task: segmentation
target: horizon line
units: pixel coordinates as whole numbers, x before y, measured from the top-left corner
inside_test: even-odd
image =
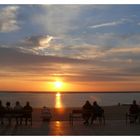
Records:
[[[17,90],[15,91],[11,90],[12,91],[7,90],[0,90],[0,93],[36,93],[34,94],[41,93],[45,94],[43,93],[48,94],[55,94],[56,92],[60,92],[62,94],[77,94],[81,93],[79,94],[93,93],[140,93],[140,91],[17,91]]]

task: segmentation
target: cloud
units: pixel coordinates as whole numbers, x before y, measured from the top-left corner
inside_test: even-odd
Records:
[[[49,44],[53,38],[52,36],[47,36],[45,37],[40,39],[39,44],[40,45],[39,48],[45,48],[49,46]]]
[[[52,56],[68,58],[75,59],[92,61],[95,60],[106,60],[110,61],[114,60],[116,63],[116,59],[118,61],[124,61],[129,62],[140,58],[136,57],[140,54],[140,46],[136,44],[134,45],[128,44],[124,42],[119,44],[116,44],[116,46],[108,46],[100,44],[99,45],[84,43],[83,42],[79,44],[70,44],[72,45],[62,44],[61,42],[61,38],[54,37],[49,35],[40,35],[38,36],[31,36],[24,39],[15,44],[11,44],[8,46],[7,47],[11,48],[15,48],[19,50],[24,53],[29,53],[34,55],[45,56]],[[109,40],[109,39],[113,40],[115,37],[116,41],[120,40],[121,37],[120,36],[116,36],[113,34],[103,34],[103,35],[96,37],[96,40],[100,39],[98,40],[105,42],[105,40]],[[138,36],[133,37],[127,36],[130,38],[135,38]]]
[[[140,45],[129,45],[125,44],[127,45],[121,46],[113,47],[104,51],[103,51],[101,59],[104,59],[105,60],[117,62],[117,61],[121,63],[127,62],[126,63],[130,64],[134,62],[136,62],[140,60]]]
[[[140,22],[138,23],[136,24],[140,26]]]
[[[62,73],[68,76],[67,69],[69,69],[67,65],[75,65],[87,63],[83,60],[74,59],[70,58],[54,56],[44,56],[28,53],[20,52],[20,50],[16,48],[6,48],[0,47],[0,68],[1,66],[0,73],[0,77],[3,78],[7,78],[11,77],[15,78],[16,77],[17,79],[22,77],[26,79],[24,80],[29,80],[34,81],[34,79],[39,81],[49,79],[53,79],[54,81],[53,77],[58,77],[57,73],[58,74],[60,74]],[[64,67],[65,65],[65,69]]]
[[[88,27],[94,29],[99,28],[112,26],[116,26],[122,24],[127,21],[129,20],[123,19],[122,19],[118,21],[114,21],[100,24],[95,25]]]
[[[42,35],[38,36],[32,36],[28,37],[20,42],[22,46],[23,44],[24,48],[26,46],[32,48],[40,49],[43,48],[48,48],[50,46],[50,42],[52,41],[54,37],[53,36],[45,35]]]
[[[126,19],[121,19],[118,21],[108,18],[112,22],[108,22],[102,23],[105,19],[100,20],[100,15],[97,21],[95,14],[98,13],[97,11],[93,12],[94,7],[90,6],[91,10],[87,5],[87,11],[83,11],[83,7],[78,5],[64,5],[59,7],[55,5],[51,6],[43,6],[43,9],[35,10],[35,13],[31,11],[32,18],[33,22],[28,26],[29,31],[27,31],[27,25],[23,24],[23,32],[19,34],[19,39],[25,35],[29,34],[32,35],[19,41],[13,44],[7,42],[7,45],[0,45],[0,77],[3,79],[15,79],[22,78],[19,80],[40,81],[49,81],[54,80],[54,77],[59,77],[66,80],[63,81],[76,82],[102,82],[102,81],[110,83],[116,81],[131,82],[140,81],[140,73],[139,75],[140,67],[140,49],[139,42],[140,38],[139,33],[135,34],[123,32],[116,32],[112,30],[108,32],[94,32],[94,30],[87,31],[87,27],[95,29],[112,26],[116,26],[130,21]],[[0,10],[0,22],[1,20],[0,29],[1,32],[8,32],[16,30],[19,28],[16,18],[17,14],[18,7],[11,9],[6,6],[3,10],[7,8],[7,14],[5,14]],[[7,25],[3,23],[11,20],[15,20],[13,24],[3,29],[1,25]],[[23,10],[20,14],[22,15],[21,20],[25,21],[26,17],[25,13],[23,14]],[[13,35],[13,37],[16,38],[17,34]],[[41,26],[37,26],[36,22],[40,25]],[[12,26],[16,25],[17,29]],[[33,24],[33,28],[29,29]],[[39,34],[43,31],[43,35]],[[97,23],[101,23],[103,24],[95,24]],[[125,28],[124,31],[128,31]],[[83,33],[84,30],[87,33]],[[13,39],[12,42],[16,42]],[[9,36],[8,34],[5,35]]]
[[[75,29],[80,25],[77,25],[73,22],[77,20],[77,18],[82,10],[81,10],[83,6],[81,5],[62,5],[58,7],[57,5],[48,5],[46,6],[42,6],[43,13],[36,15],[32,17],[32,20],[37,23],[46,30],[49,34],[54,35],[59,35],[66,34],[70,31]]]
[[[80,59],[76,59],[76,57],[70,58],[66,57],[68,56],[63,57],[53,56],[47,56],[37,55],[33,53],[28,53],[20,52],[20,50],[16,48],[2,48],[1,46],[0,51],[0,66],[1,68],[0,73],[0,77],[3,78],[15,77],[19,78],[23,77],[23,80],[36,81],[44,81],[48,80],[49,81],[54,80],[54,77],[62,77],[60,78],[67,80],[65,81],[81,82],[106,81],[139,81],[140,75],[139,76],[140,63],[138,62],[132,61],[131,65],[127,61],[127,63],[123,61],[125,59],[120,57],[120,61],[116,61],[112,59],[119,57],[117,55],[121,53],[115,51],[111,53],[107,53],[102,57],[96,58],[95,60],[93,59],[86,59],[88,60]],[[86,47],[85,49],[79,51],[86,51]],[[89,51],[92,53],[91,49]]]
[[[44,65],[51,64],[62,64],[71,63],[69,64],[74,63],[87,63],[83,60],[80,60],[72,58],[63,57],[55,56],[47,56],[37,55],[33,53],[26,53],[19,50],[21,49],[13,48],[8,48],[0,47],[0,64],[1,68],[3,66],[9,66],[7,67],[15,66],[30,65],[28,66],[33,65],[46,64]]]
[[[54,41],[54,37],[49,35],[39,35],[35,36],[31,36],[19,41],[19,42],[16,43],[11,45],[10,43],[10,47],[11,46],[14,48],[20,49],[22,52],[32,53],[40,55],[46,55],[47,53],[47,51],[46,50],[50,47],[52,47],[51,43],[53,39]]]
[[[8,6],[0,10],[0,32],[10,32],[18,30],[20,28],[19,26],[16,17],[17,19],[17,10],[20,8],[17,6]]]
[[[136,53],[134,54],[139,53],[140,53],[140,46],[136,46],[132,47],[133,46],[129,47],[123,47],[113,48],[108,52],[113,53]]]

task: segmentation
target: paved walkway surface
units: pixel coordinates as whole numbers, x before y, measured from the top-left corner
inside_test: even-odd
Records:
[[[83,125],[82,121],[75,121],[73,125],[74,126],[70,125],[68,121],[53,121],[48,124],[49,123],[37,122],[33,122],[33,124],[31,127],[30,125],[26,126],[24,125],[20,126],[16,126],[13,124],[10,126],[5,126],[7,125],[1,126],[0,127],[0,135],[44,135],[51,135],[56,136],[54,135],[61,136],[75,136],[79,135],[81,136],[85,135],[92,136],[99,136],[104,135],[102,136],[109,135],[140,135],[140,124],[126,124],[124,120],[111,120],[113,121],[108,120],[105,125],[101,125],[100,127],[99,123],[96,123],[91,126],[87,126]]]

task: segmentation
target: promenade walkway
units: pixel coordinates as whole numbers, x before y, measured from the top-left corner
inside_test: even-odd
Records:
[[[33,124],[31,127],[30,125],[26,126],[25,125],[19,126],[15,126],[13,123],[10,127],[8,126],[0,126],[0,135],[43,135],[56,136],[54,135],[61,136],[75,136],[79,135],[81,136],[85,135],[92,136],[113,135],[140,135],[140,124],[126,124],[124,120],[107,120],[105,125],[100,126],[98,125],[100,124],[96,123],[91,126],[84,126],[82,122],[80,121],[75,121],[73,126],[68,123],[70,122],[66,121],[53,121],[48,124],[49,123],[44,123],[40,121],[36,122],[33,122]]]

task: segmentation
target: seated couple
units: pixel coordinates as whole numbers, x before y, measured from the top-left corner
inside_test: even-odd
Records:
[[[89,124],[89,120],[91,119],[90,124],[93,124],[94,120],[96,120],[98,118],[101,123],[102,121],[102,119],[104,115],[104,110],[98,105],[96,101],[93,102],[93,105],[91,105],[89,101],[86,101],[86,102],[82,108],[82,113],[84,121],[84,124],[87,125]]]

